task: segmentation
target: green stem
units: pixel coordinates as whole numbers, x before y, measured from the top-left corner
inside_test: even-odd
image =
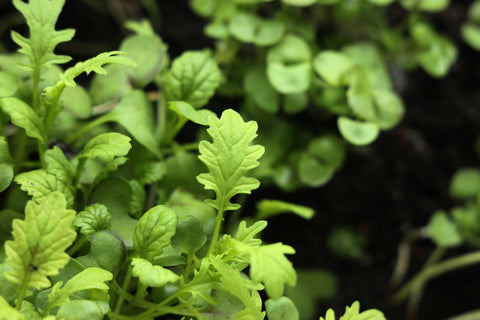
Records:
[[[99,117],[94,120],[93,121],[86,124],[78,130],[71,136],[65,141],[69,144],[70,144],[77,140],[80,136],[91,130],[96,127],[106,122],[112,121],[111,120],[110,114],[106,114],[104,115]]]
[[[72,256],[81,248],[88,242],[88,240],[85,236],[81,235],[74,245],[67,250],[67,253],[71,256]]]
[[[143,284],[139,283],[137,287],[137,289],[133,302],[133,304],[136,304],[143,300],[146,295],[147,291],[147,286]]]
[[[74,177],[73,184],[74,187],[78,187],[79,181],[80,183],[80,178],[87,160],[87,158],[81,157],[80,157],[78,162]]]
[[[26,279],[23,282],[19,292],[18,298],[16,302],[16,309],[19,310],[20,310],[24,300],[26,292],[28,288],[28,283],[30,279],[31,275],[31,272],[28,272]]]
[[[476,264],[480,262],[480,251],[475,251],[475,252],[466,254],[453,258],[444,261],[435,265],[429,266],[422,271],[402,288],[394,295],[392,300],[395,302],[399,302],[406,298],[419,283],[424,283],[431,279],[449,271]]]
[[[206,255],[207,257],[212,254],[214,248],[219,236],[220,232],[221,225],[223,220],[223,215],[224,211],[222,207],[222,210],[219,210],[217,215],[216,222],[214,230],[210,244]]]
[[[480,319],[480,310],[474,310],[466,313],[461,314],[447,319],[445,320],[476,320]]]
[[[132,266],[130,263],[123,283],[122,290],[126,292],[127,292],[128,287],[129,287],[132,275]],[[115,309],[115,313],[118,313],[121,309],[124,299],[125,298],[121,295],[119,295]]]
[[[39,92],[40,72],[40,68],[36,65],[34,70],[33,73],[33,83],[32,102],[33,108],[35,112],[39,113]]]

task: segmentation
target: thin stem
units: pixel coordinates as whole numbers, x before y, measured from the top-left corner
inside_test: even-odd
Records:
[[[26,279],[24,280],[20,289],[18,298],[16,302],[16,309],[19,310],[20,310],[24,300],[28,285],[31,275],[31,272],[28,272]]]
[[[219,236],[221,226],[223,219],[223,215],[224,211],[223,209],[218,211],[218,216],[217,214],[216,222],[214,230],[210,244],[206,255],[207,257],[212,254],[214,248],[216,243]]]
[[[128,287],[129,287],[132,275],[132,266],[130,263],[123,283],[122,290],[126,292],[127,292]],[[124,299],[125,298],[121,295],[119,295],[115,309],[116,314],[117,313],[120,312]]]
[[[166,155],[174,153],[178,151],[184,151],[197,150],[198,148],[199,143],[197,142],[191,142],[193,143],[189,143],[181,145],[175,145],[174,147],[168,148],[163,151],[163,154]]]
[[[89,241],[87,239],[85,236],[81,235],[74,245],[67,250],[67,253],[71,256],[72,256]]]
[[[399,302],[406,298],[412,291],[413,288],[419,283],[424,283],[431,279],[449,271],[476,264],[480,262],[480,251],[475,251],[475,252],[466,254],[453,258],[444,261],[435,265],[430,266],[421,272],[409,282],[398,291],[393,297],[393,302]]]
[[[87,158],[81,157],[79,159],[75,173],[74,179],[73,183],[74,187],[77,187],[80,181],[80,178],[87,160]]]
[[[110,114],[106,114],[86,124],[78,130],[71,136],[65,141],[69,144],[70,144],[77,140],[79,137],[87,132],[100,125],[111,120]]]
[[[474,310],[446,319],[447,320],[476,320],[480,319],[480,310]]]

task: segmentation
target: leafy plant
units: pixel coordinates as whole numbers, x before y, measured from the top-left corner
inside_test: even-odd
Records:
[[[208,51],[186,52],[171,62],[165,46],[148,22],[130,22],[126,26],[134,32],[121,43],[120,51],[106,52],[63,70],[57,65],[70,61],[70,57],[54,54],[57,44],[71,40],[74,30],[55,31],[55,25],[65,3],[61,0],[14,0],[13,4],[25,17],[29,30],[28,38],[13,31],[12,38],[20,47],[18,54],[1,55],[0,64],[0,188],[2,192],[0,271],[0,319],[151,319],[167,315],[193,319],[268,319],[298,319],[299,314],[292,300],[286,296],[286,288],[295,286],[298,274],[286,256],[296,252],[293,248],[280,242],[271,244],[263,243],[259,234],[268,226],[266,221],[238,221],[232,232],[222,233],[224,217],[242,207],[242,194],[249,194],[261,185],[253,173],[265,151],[263,146],[252,141],[257,137],[257,122],[244,120],[235,110],[225,109],[220,117],[204,108],[222,81],[220,69]],[[327,171],[343,161],[342,141],[327,135],[314,140],[304,158],[308,167],[325,151],[332,153],[325,166]],[[265,200],[259,203],[259,216],[267,217],[289,210],[309,219],[313,214],[312,209],[278,200]],[[188,121],[207,127],[204,139],[182,144],[176,141],[177,135]],[[385,319],[380,311],[372,310],[360,313],[356,302],[341,319]],[[287,58],[281,47],[271,57],[274,70],[291,74]],[[88,90],[74,81],[81,73],[96,73]],[[272,43],[260,34],[248,39],[261,44]],[[266,24],[263,32],[278,32],[277,26]],[[298,70],[310,69],[309,64],[299,60]],[[147,87],[155,89],[153,93],[145,91]],[[329,310],[327,320],[334,316]],[[262,296],[269,298],[263,304]]]

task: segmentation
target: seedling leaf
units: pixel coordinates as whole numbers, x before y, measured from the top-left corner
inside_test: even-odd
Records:
[[[429,233],[432,239],[438,246],[443,247],[456,247],[462,243],[462,238],[456,226],[449,218],[445,212],[439,211],[433,215],[428,224]]]
[[[374,124],[366,122],[362,122],[356,121],[343,116],[338,118],[337,124],[341,134],[346,140],[355,145],[366,145],[374,141],[377,137],[379,133],[379,128]]]
[[[0,192],[4,191],[11,183],[13,179],[14,174],[13,167],[13,160],[10,154],[8,144],[6,138],[0,135]]]
[[[129,151],[131,147],[130,142],[130,138],[122,134],[114,132],[105,133],[95,137],[88,142],[84,147],[80,155],[82,157],[93,159],[99,159],[104,162],[108,162],[112,161],[116,157],[125,156]]]
[[[45,161],[47,164],[47,173],[55,176],[58,181],[61,181],[65,184],[72,184],[74,179],[75,171],[74,167],[66,157],[61,149],[56,146],[54,148],[46,151],[45,156]]]
[[[264,219],[284,213],[293,213],[297,215],[306,219],[310,219],[314,216],[315,212],[312,208],[291,203],[279,200],[262,199],[261,201],[257,203],[257,219]]]
[[[241,205],[231,203],[230,199],[238,193],[250,194],[252,189],[258,188],[260,182],[256,179],[251,177],[246,177],[246,173],[259,165],[258,159],[264,154],[264,147],[257,145],[250,145],[253,140],[257,135],[257,123],[253,121],[245,122],[239,114],[231,109],[227,109],[222,114],[220,119],[213,116],[209,118],[209,129],[206,130],[212,138],[214,142],[201,141],[199,145],[200,154],[199,159],[207,165],[210,173],[203,173],[197,176],[197,180],[206,187],[204,189],[214,190],[216,195],[216,200],[206,200],[212,206],[221,212],[229,210],[237,210]]]
[[[66,200],[60,192],[53,192],[37,204],[33,201],[29,201],[25,207],[25,220],[14,220],[12,232],[14,239],[6,242],[5,247],[7,257],[6,262],[14,269],[4,273],[8,280],[26,288],[44,289],[50,286],[49,276],[58,274],[58,270],[66,265],[70,258],[65,252],[75,239],[76,234],[71,228],[75,215],[75,211],[66,208]]]
[[[291,299],[287,297],[283,296],[277,300],[269,299],[265,302],[266,311],[268,316],[268,320],[282,320],[286,319],[293,320],[299,320],[300,318],[299,313],[295,305]]]
[[[24,316],[18,310],[14,308],[0,295],[0,320],[26,320]]]
[[[78,213],[75,219],[74,224],[75,227],[80,229],[80,232],[89,239],[96,232],[104,230],[108,230],[111,226],[111,216],[108,209],[105,205],[99,203],[95,203],[87,207],[82,211]]]
[[[0,107],[4,112],[10,116],[12,123],[19,127],[23,128],[28,136],[36,139],[44,143],[44,129],[43,123],[38,115],[34,112],[32,108],[24,102],[17,98],[13,97],[9,97],[7,98],[0,98]]]
[[[18,86],[17,85],[17,80],[14,76],[2,71],[0,71],[0,98],[5,97],[13,96],[17,90]]]
[[[162,287],[169,283],[173,283],[178,281],[181,279],[178,275],[171,271],[158,265],[154,265],[147,260],[140,258],[133,258],[131,263],[133,267],[132,270],[132,275],[139,278],[140,283],[147,286],[152,287]]]

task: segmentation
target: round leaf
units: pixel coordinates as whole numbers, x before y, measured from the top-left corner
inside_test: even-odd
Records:
[[[404,108],[403,104],[401,100],[393,91],[381,90],[373,90],[373,96],[374,102],[376,106],[376,116],[375,123],[382,129],[389,129],[395,126],[399,123],[403,116],[404,112]]]
[[[362,122],[356,121],[346,117],[338,117],[337,123],[339,130],[342,135],[346,140],[355,145],[366,145],[374,141],[377,137],[379,133],[379,129],[377,125],[370,123],[366,122]]]
[[[202,224],[197,218],[190,216],[184,221],[179,219],[177,222],[177,227],[175,235],[171,240],[171,243],[174,248],[184,253],[193,254],[203,246],[207,240],[204,229]]]
[[[266,112],[272,113],[276,113],[279,109],[279,95],[274,89],[270,83],[267,77],[264,66],[257,66],[249,69],[246,73],[244,79],[244,87],[247,94],[257,106],[261,109]]]
[[[354,65],[353,61],[343,54],[338,52],[332,51],[323,51],[315,56],[313,63],[314,70],[323,78],[330,84],[334,86],[338,86],[342,84],[342,80],[349,69],[351,69]]]
[[[269,320],[283,320],[287,319],[290,320],[299,320],[300,318],[299,313],[295,305],[291,299],[287,297],[283,296],[277,300],[268,299],[265,303],[265,305],[268,317]]]
[[[298,172],[300,180],[307,185],[314,187],[318,187],[323,185],[329,181],[333,175],[335,171],[335,166],[323,163],[318,158],[311,154],[307,153],[303,153],[300,158],[298,164]]]
[[[466,199],[473,198],[477,196],[480,192],[480,170],[475,168],[462,168],[455,173],[450,183],[450,192],[451,196],[455,198]]]
[[[113,233],[108,231],[102,231],[95,233],[92,237],[90,245],[90,251],[88,255],[91,258],[102,268],[109,271],[114,272],[118,271],[122,265],[125,260],[126,254],[126,249],[124,244],[122,240],[117,236]]]

